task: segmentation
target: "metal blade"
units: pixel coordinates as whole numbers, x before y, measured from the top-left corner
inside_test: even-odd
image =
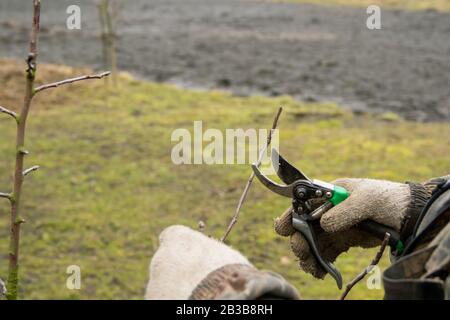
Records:
[[[294,185],[281,185],[271,180],[262,174],[258,167],[254,164],[252,164],[252,168],[256,177],[258,178],[260,182],[273,192],[286,197],[291,198],[293,197],[293,193]]]
[[[298,180],[303,180],[312,181],[308,177],[282,157],[274,147],[272,150],[272,163],[275,170],[280,179],[287,184],[290,184]]]

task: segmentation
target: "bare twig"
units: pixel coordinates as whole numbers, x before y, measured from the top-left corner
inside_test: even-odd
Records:
[[[226,239],[234,225],[235,225],[237,221],[243,204],[248,194],[251,185],[255,176],[253,172],[252,172],[246,184],[237,206],[234,214],[225,232],[220,241],[222,242]],[[265,147],[260,151],[260,155],[256,165],[258,167],[260,166],[267,149],[270,144],[272,139],[272,135],[277,126],[279,118],[283,109],[280,107],[273,121],[272,127],[269,133]]]
[[[0,113],[3,113],[8,115],[12,117],[17,121],[18,117],[16,113],[1,106],[0,107]]]
[[[34,94],[36,94],[42,91],[47,89],[54,88],[64,85],[86,80],[99,79],[103,78],[109,75],[110,75],[111,72],[107,71],[99,74],[90,75],[86,75],[74,78],[64,80],[57,82],[44,85],[38,87],[34,90]]]
[[[17,128],[16,141],[16,158],[14,176],[13,191],[10,200],[11,204],[10,227],[10,241],[9,264],[7,284],[7,298],[11,300],[16,300],[18,292],[19,253],[20,231],[21,224],[18,218],[19,216],[21,192],[23,183],[23,171],[25,151],[24,153],[25,135],[27,119],[33,95],[34,84],[36,72],[36,65],[38,50],[38,38],[40,26],[40,0],[33,0],[33,18],[29,52],[27,59],[26,81],[24,102],[20,114]]]
[[[0,198],[4,198],[10,200],[11,198],[11,194],[7,193],[0,192]]]
[[[389,243],[390,235],[389,233],[386,233],[383,240],[381,245],[375,257],[372,261],[370,265],[366,268],[359,274],[349,283],[347,285],[344,292],[342,294],[340,298],[340,300],[344,300],[353,287],[367,275],[379,262],[383,254],[388,243]]]
[[[117,71],[117,65],[116,42],[116,35],[114,29],[115,20],[117,19],[117,13],[118,11],[116,7],[117,3],[116,1],[106,0],[98,0],[97,5],[99,14],[99,18],[101,30],[101,34],[103,53],[103,59],[104,67],[110,69],[112,72],[112,76],[113,84],[116,85]]]
[[[34,166],[32,167],[27,169],[23,171],[23,175],[24,177],[28,175],[30,173],[36,171],[41,167],[38,166]]]

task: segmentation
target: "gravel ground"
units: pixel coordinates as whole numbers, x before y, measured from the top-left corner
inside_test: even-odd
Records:
[[[419,121],[450,121],[450,14],[432,11],[410,12],[382,10],[382,30],[368,30],[365,25],[367,15],[364,8],[324,7],[320,6],[232,0],[124,0],[117,25],[119,67],[145,79],[175,83],[186,87],[205,89],[217,88],[231,91],[237,95],[261,94],[274,95],[288,94],[305,101],[330,100],[348,106],[356,111],[395,112],[408,119]],[[41,61],[74,65],[86,65],[101,69],[101,52],[97,14],[94,1],[58,0],[44,0],[42,6]],[[31,14],[30,1],[2,0],[0,4],[0,56],[25,57]],[[82,11],[82,30],[67,30],[65,26],[67,5],[79,4]]]

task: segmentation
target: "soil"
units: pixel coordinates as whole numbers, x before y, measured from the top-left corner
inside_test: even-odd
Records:
[[[273,96],[287,94],[306,101],[333,101],[349,107],[355,111],[394,112],[407,119],[418,121],[450,121],[450,14],[431,11],[410,12],[395,10],[381,10],[382,30],[370,30],[366,28],[366,8],[339,7],[238,0],[135,0],[122,2],[117,27],[119,67],[141,78],[164,82],[170,82],[190,88],[228,90],[237,95],[263,94]],[[102,69],[102,63],[97,10],[92,0],[45,0],[42,4],[42,28],[40,61]],[[29,32],[31,9],[30,1],[2,0],[0,4],[0,56],[13,57],[25,57]],[[66,26],[66,7],[75,4],[80,5],[82,16],[82,30],[68,30]]]

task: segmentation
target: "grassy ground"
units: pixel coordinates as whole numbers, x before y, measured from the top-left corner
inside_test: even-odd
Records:
[[[309,3],[324,5],[339,5],[360,6],[367,7],[370,5],[377,5],[383,8],[413,10],[423,10],[432,9],[440,11],[450,11],[450,1],[446,0],[270,0],[277,2]]]
[[[354,115],[333,105],[317,104],[300,104],[287,97],[273,99],[260,97],[240,98],[217,92],[196,92],[178,89],[172,86],[145,82],[122,77],[116,90],[106,90],[102,81],[81,84],[50,91],[35,100],[29,124],[28,149],[31,153],[26,160],[28,165],[40,164],[42,169],[27,180],[25,185],[23,216],[28,222],[23,226],[21,272],[21,299],[141,299],[148,279],[148,263],[158,244],[157,237],[162,229],[172,224],[185,224],[196,228],[198,220],[206,221],[206,232],[216,237],[221,237],[251,169],[246,165],[222,166],[195,165],[177,166],[171,163],[171,133],[176,127],[192,130],[193,120],[202,120],[208,128],[265,128],[271,125],[273,115],[279,105],[286,106],[280,122],[281,134],[281,151],[312,177],[328,180],[344,176],[382,178],[402,181],[408,179],[418,181],[447,173],[450,161],[450,124],[421,124],[404,122],[389,115],[375,117]],[[305,299],[336,299],[339,294],[332,279],[317,280],[298,270],[287,240],[276,236],[272,229],[273,218],[288,206],[288,201],[269,192],[259,184],[255,183],[236,227],[229,237],[230,243],[244,253],[259,267],[279,272],[297,287]],[[20,104],[23,81],[22,73],[23,65],[10,61],[0,61],[0,105],[13,107]],[[8,191],[14,156],[14,124],[9,118],[0,117],[0,191]],[[340,258],[337,263],[347,283],[368,264],[376,251],[355,249]],[[6,277],[8,238],[8,207],[6,202],[0,202],[0,278]],[[38,78],[49,81],[85,72],[64,67],[46,66],[39,69]],[[73,264],[81,266],[83,288],[77,292],[66,289],[66,268]],[[368,290],[363,282],[352,291],[349,298],[382,298],[382,290]],[[382,268],[388,263],[385,257]]]

